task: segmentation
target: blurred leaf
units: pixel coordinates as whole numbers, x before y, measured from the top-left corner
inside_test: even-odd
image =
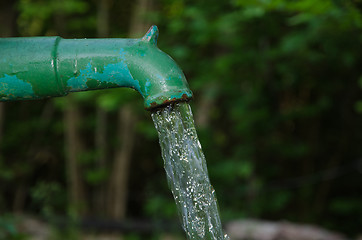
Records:
[[[149,198],[148,197],[145,207],[146,214],[150,216],[163,216],[167,218],[172,218],[176,216],[177,215],[176,206],[172,199],[168,198],[168,199],[158,196],[154,196]]]
[[[355,108],[356,112],[361,114],[362,112],[362,101],[360,100],[361,101],[357,101],[355,104]]]
[[[105,169],[98,168],[96,169],[88,169],[85,174],[85,177],[86,181],[92,185],[98,185],[102,183],[108,178],[109,174],[107,170]]]

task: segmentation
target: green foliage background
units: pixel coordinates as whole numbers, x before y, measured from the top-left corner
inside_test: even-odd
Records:
[[[362,220],[362,183],[361,179],[362,167],[362,96],[362,0],[301,0],[297,1],[277,0],[163,0],[156,3],[156,9],[143,16],[160,28],[159,47],[173,57],[183,69],[195,96],[192,105],[196,118],[203,116],[207,119],[198,125],[199,135],[208,163],[210,177],[217,193],[223,221],[244,218],[257,218],[312,223],[353,236],[361,232]],[[30,212],[49,211],[64,215],[66,200],[62,112],[68,104],[62,99],[7,104],[0,167],[0,212],[7,212],[12,204],[15,185],[28,189],[25,210]],[[141,98],[129,89],[114,89],[105,91],[73,94],[83,113],[82,133],[85,139],[92,139],[95,125],[95,107],[100,106],[108,112],[108,155],[111,161],[111,152],[117,140],[115,136],[117,107],[130,103],[137,116],[136,129],[137,140],[130,170],[128,216],[132,218],[164,219],[176,217],[176,211],[163,171],[157,137],[149,113],[143,111]],[[18,0],[13,6],[16,13],[16,31],[18,36],[57,35],[70,38],[96,37],[96,1],[76,0],[53,1],[49,0]],[[111,37],[127,37],[134,1],[114,1],[111,10]],[[88,140],[81,162],[90,189],[106,179],[110,169],[97,169],[94,163],[98,154],[92,142]],[[57,20],[60,15],[64,21]]]

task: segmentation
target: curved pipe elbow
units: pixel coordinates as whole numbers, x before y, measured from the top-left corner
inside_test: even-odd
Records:
[[[136,88],[144,98],[144,105],[146,109],[153,109],[172,102],[182,101],[186,101],[192,98],[192,94],[185,77],[181,69],[171,57],[157,48],[157,41],[158,31],[156,26],[152,26],[148,32],[133,48],[128,50],[129,57],[128,68],[139,89]]]
[[[192,93],[182,71],[172,58],[157,48],[157,42],[158,30],[156,26],[152,26],[145,36],[140,39],[129,39],[124,42],[118,42],[125,39],[112,40],[108,41],[104,38],[102,42],[95,40],[89,40],[86,49],[87,54],[83,55],[78,55],[73,59],[69,60],[67,56],[62,56],[62,52],[69,52],[70,47],[66,40],[59,43],[59,74],[61,81],[66,89],[71,92],[114,87],[127,87],[135,89],[141,94],[144,99],[144,107],[148,110],[176,101],[187,101],[192,97]],[[67,74],[60,74],[68,72],[70,67],[66,63],[71,63],[73,68],[74,76]],[[60,49],[69,49],[66,51]],[[98,49],[102,49],[101,53]]]

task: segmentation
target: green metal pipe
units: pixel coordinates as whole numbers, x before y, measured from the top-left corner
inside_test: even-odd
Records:
[[[158,29],[153,25],[143,38],[137,39],[65,39],[58,37],[0,38],[0,101],[6,101],[36,99],[66,95],[70,92],[74,92],[117,87],[129,87],[135,89],[143,96],[145,109],[151,109],[175,101],[182,101],[189,100],[192,96],[186,80],[184,74],[172,58],[157,48]]]

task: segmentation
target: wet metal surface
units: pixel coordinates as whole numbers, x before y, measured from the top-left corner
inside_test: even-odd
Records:
[[[4,38],[0,38],[0,101],[6,101],[36,99],[50,97],[62,96],[72,92],[118,87],[128,87],[137,90],[144,99],[144,105],[147,110],[171,102],[189,100],[192,94],[182,71],[172,58],[157,48],[158,29],[153,25],[143,38],[137,39],[63,39],[59,37]]]

